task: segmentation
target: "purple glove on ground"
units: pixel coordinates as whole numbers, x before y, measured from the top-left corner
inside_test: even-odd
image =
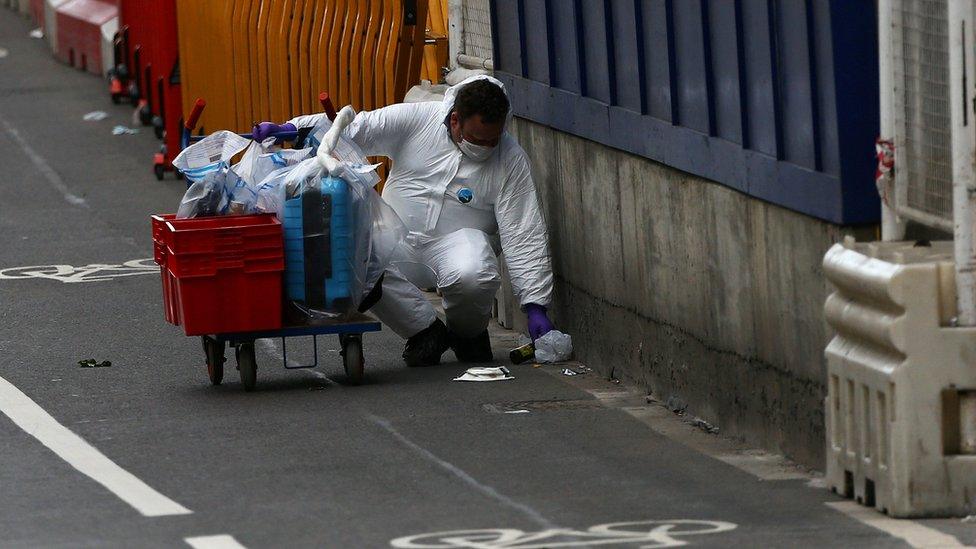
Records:
[[[292,123],[278,124],[270,122],[262,122],[252,127],[252,136],[255,141],[262,142],[273,134],[285,132],[296,132],[297,128]]]
[[[545,307],[531,303],[524,306],[527,317],[528,330],[531,338],[534,341],[555,328],[552,323],[548,318]]]

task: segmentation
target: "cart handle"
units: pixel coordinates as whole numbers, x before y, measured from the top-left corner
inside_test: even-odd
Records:
[[[326,115],[330,121],[335,121],[337,114],[336,110],[328,92],[323,91],[319,95],[319,101],[323,108]]]
[[[299,132],[295,131],[286,131],[282,132],[269,133],[268,137],[274,137],[278,140],[283,141],[295,141],[298,137]],[[191,144],[202,140],[208,136],[203,135],[192,135],[187,138]],[[246,139],[253,139],[253,133],[240,133],[239,136]]]
[[[190,115],[184,126],[186,130],[191,131],[195,128],[202,113],[202,112],[206,105],[206,101],[202,98],[198,98],[193,107]]]

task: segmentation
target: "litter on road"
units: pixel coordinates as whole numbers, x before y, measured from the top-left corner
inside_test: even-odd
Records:
[[[104,111],[93,111],[84,115],[83,118],[84,121],[99,121],[104,119],[109,115]]]
[[[85,368],[90,368],[109,367],[113,364],[107,360],[99,362],[94,359],[85,359],[78,361],[79,366]]]
[[[568,368],[566,368],[561,371],[562,375],[569,376],[573,376],[578,375],[578,372]]]
[[[557,330],[552,330],[540,337],[535,342],[535,358],[538,362],[545,363],[550,363],[561,362],[569,359],[572,354],[572,339],[570,335],[561,332]]]
[[[136,134],[140,131],[137,129],[131,128],[121,125],[116,125],[112,131],[113,135]]]
[[[9,55],[9,51],[8,50],[4,48],[0,48],[0,59],[7,57]]]
[[[44,37],[44,33],[42,29],[40,28],[36,28],[29,32],[29,36],[33,38],[40,39]]]
[[[454,378],[454,381],[466,381],[479,382],[498,381],[515,379],[506,367],[474,367],[467,370],[461,376]]]
[[[710,434],[719,434],[719,428],[700,418],[695,417],[691,422],[692,425]]]

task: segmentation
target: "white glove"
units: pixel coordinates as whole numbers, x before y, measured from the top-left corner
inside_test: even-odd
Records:
[[[356,115],[355,111],[351,106],[347,105],[340,110],[332,124],[331,128],[326,133],[322,142],[319,146],[317,153],[317,159],[325,171],[332,176],[337,176],[340,162],[331,155],[336,146],[343,130],[352,122]]]

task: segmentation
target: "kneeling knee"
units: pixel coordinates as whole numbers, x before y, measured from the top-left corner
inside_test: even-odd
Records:
[[[496,264],[483,264],[481,265],[470,265],[459,268],[449,276],[440,290],[454,294],[465,294],[481,292],[489,292],[494,293],[500,285],[501,279]]]

